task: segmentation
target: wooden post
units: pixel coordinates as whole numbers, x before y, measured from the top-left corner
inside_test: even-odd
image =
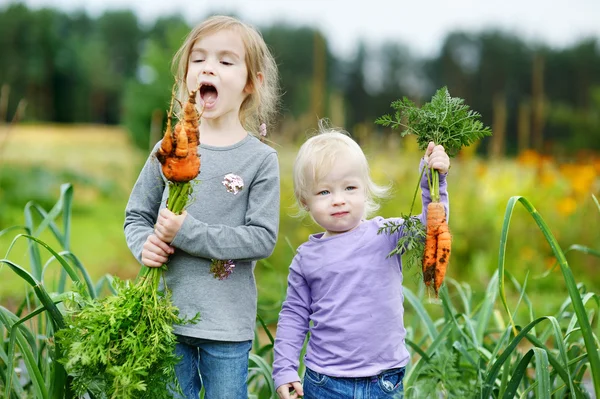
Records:
[[[542,55],[536,54],[533,61],[532,86],[532,144],[534,149],[540,154],[543,150],[543,132],[545,123],[544,110],[544,59]]]
[[[506,99],[504,92],[499,92],[494,95],[493,102],[493,115],[492,130],[494,134],[491,137],[489,148],[489,153],[492,159],[499,159],[505,155],[505,147],[506,125],[507,114]]]
[[[518,113],[518,117],[517,136],[518,134],[517,149],[519,154],[530,148],[531,122],[531,109],[530,104],[526,101],[522,101],[519,105]]]
[[[311,109],[312,113],[315,117],[320,118],[324,115],[325,94],[326,56],[325,42],[320,32],[315,31],[313,45],[313,79]]]

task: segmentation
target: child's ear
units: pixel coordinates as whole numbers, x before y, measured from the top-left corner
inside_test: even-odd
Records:
[[[310,211],[308,205],[307,206],[306,202],[302,201],[301,202],[302,209],[308,212]]]
[[[255,88],[253,83],[252,80],[249,80],[245,88],[245,92],[249,94],[253,92],[254,92]],[[256,81],[259,87],[263,85],[264,80],[264,76],[262,72],[258,72],[256,76]]]

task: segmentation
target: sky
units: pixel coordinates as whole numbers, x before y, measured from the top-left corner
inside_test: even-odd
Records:
[[[150,23],[159,16],[181,14],[192,25],[211,13],[235,12],[238,17],[259,27],[276,22],[284,22],[294,26],[305,25],[321,29],[329,42],[332,50],[339,57],[351,57],[360,39],[369,44],[382,43],[387,40],[406,44],[416,56],[436,56],[447,33],[458,30],[469,32],[477,32],[493,28],[512,33],[531,43],[541,43],[557,48],[563,48],[590,36],[600,39],[600,0],[414,0],[218,0],[212,1],[195,0],[0,0],[0,7],[11,2],[19,1],[33,8],[52,7],[68,12],[83,11],[95,17],[107,10],[132,9],[144,23]]]

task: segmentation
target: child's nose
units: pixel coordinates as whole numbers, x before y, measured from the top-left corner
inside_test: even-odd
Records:
[[[203,63],[202,75],[210,75],[214,74],[214,70],[215,70],[213,61],[207,60]]]
[[[345,203],[345,199],[343,195],[341,194],[334,194],[333,197],[333,204],[336,205],[342,205]]]

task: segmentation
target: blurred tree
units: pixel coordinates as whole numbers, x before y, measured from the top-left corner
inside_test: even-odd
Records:
[[[584,148],[598,148],[598,139],[594,125],[594,115],[598,113],[597,89],[600,85],[600,42],[596,39],[585,39],[562,51],[554,51],[548,48],[544,48],[544,82],[546,98],[550,103],[547,115],[549,122],[545,130],[545,138],[553,143],[553,147],[560,147],[562,143],[572,151],[577,144]]]
[[[28,97],[35,98],[37,101],[31,101],[27,114],[31,117],[41,119],[50,119],[54,116],[47,106],[49,91],[46,77],[47,72],[45,69],[52,58],[49,53],[53,47],[42,45],[52,43],[52,35],[48,33],[47,24],[51,18],[44,10],[38,13],[30,12],[23,4],[11,4],[0,15],[0,62],[0,82],[11,86],[12,98],[16,99]],[[9,104],[8,113],[12,114],[15,110],[16,102]],[[37,17],[42,14],[42,18]],[[40,92],[45,89],[45,93]],[[46,107],[41,106],[46,103]]]
[[[375,49],[367,64],[365,72],[366,90],[371,97],[371,104],[369,108],[370,118],[377,118],[382,113],[389,109],[392,102],[405,96],[418,100],[426,89],[427,83],[420,71],[422,67],[411,55],[408,46],[395,42],[387,41]],[[372,79],[375,74],[376,80]]]
[[[135,76],[128,81],[125,92],[123,123],[130,133],[133,141],[137,147],[146,150],[153,147],[161,136],[166,120],[166,114],[169,106],[174,79],[174,72],[171,67],[173,57],[191,28],[179,15],[159,19],[149,31],[141,46],[142,52]]]
[[[345,79],[342,84],[342,91],[344,94],[346,102],[346,129],[352,131],[357,124],[372,119],[369,114],[370,97],[366,90],[366,85],[364,72],[367,58],[367,45],[363,42],[359,42],[356,53],[353,59],[347,65],[347,72],[343,75]]]
[[[64,16],[59,23],[58,29],[60,40],[60,45],[56,53],[55,63],[56,67],[54,79],[56,87],[60,87],[55,96],[56,121],[61,123],[88,122],[92,120],[92,112],[90,103],[93,81],[88,79],[89,73],[87,69],[87,58],[88,44],[93,39],[95,22],[84,13],[80,12],[69,17]]]
[[[508,151],[515,152],[517,145],[518,108],[521,98],[530,98],[532,51],[517,36],[494,30],[473,34],[461,32],[455,32],[448,35],[437,58],[430,59],[426,66],[429,80],[433,83],[431,90],[447,85],[452,96],[461,97],[476,111],[482,114],[482,121],[489,126],[493,125],[494,99],[504,98],[503,103],[506,108],[503,115],[506,136],[503,140]],[[491,139],[486,137],[483,142]],[[497,148],[504,148],[500,144]]]
[[[453,32],[448,35],[442,45],[439,56],[430,60],[426,64],[426,69],[432,85],[429,89],[430,91],[427,95],[427,101],[438,87],[447,86],[452,96],[465,98],[471,94],[471,89],[475,76],[480,69],[481,55],[481,44],[477,38],[473,35],[462,32]]]
[[[335,63],[326,39],[318,30],[306,27],[290,27],[289,24],[277,23],[269,27],[264,27],[260,29],[265,40],[275,58],[279,68],[282,92],[282,112],[290,114],[297,118],[316,109],[313,105],[313,97],[315,80],[319,81],[324,86],[322,91],[323,97],[321,107],[327,114],[327,98],[331,81],[331,74],[335,69]],[[321,57],[322,62],[317,64],[322,70],[315,76],[315,55]],[[318,118],[326,115],[314,115],[315,123]],[[319,46],[321,52],[316,52],[315,44]]]
[[[594,128],[593,122],[580,122],[594,115],[597,105],[588,88],[600,86],[600,48],[597,38],[588,38],[563,49],[527,43],[513,34],[492,30],[477,33],[453,32],[445,38],[439,54],[430,58],[411,58],[408,46],[392,41],[369,47],[364,43],[357,43],[356,52],[349,60],[339,59],[332,55],[326,38],[318,29],[275,23],[260,28],[279,65],[283,95],[282,116],[290,115],[307,129],[307,122],[335,114],[349,131],[360,125],[366,135],[373,128],[373,119],[389,111],[390,102],[407,95],[418,103],[428,99],[438,87],[446,85],[453,96],[463,97],[471,107],[482,114],[484,124],[492,125],[496,98],[496,126],[504,126],[506,153],[511,154],[535,144],[530,135],[537,134],[558,147],[586,143],[594,136],[584,130]],[[190,29],[181,16],[169,16],[159,19],[149,28],[142,28],[131,11],[112,11],[93,19],[81,12],[70,15],[53,9],[29,9],[19,2],[0,7],[0,84],[10,86],[11,94],[5,113],[14,114],[19,100],[27,100],[26,120],[62,122],[124,123],[132,132],[136,143],[145,149],[159,136],[149,137],[149,130],[161,131],[173,81],[170,65],[173,55]],[[498,155],[504,154],[504,145],[498,145]]]
[[[96,23],[96,33],[85,49],[86,68],[88,77],[92,82],[91,104],[93,121],[115,124],[121,120],[121,101],[124,92],[125,82],[134,76],[137,69],[139,56],[139,49],[142,36],[142,32],[138,24],[137,17],[130,11],[111,11],[103,14]]]
[[[549,138],[549,145],[555,148],[560,144],[564,149],[566,153],[572,153],[588,151],[600,151],[600,86],[596,86],[587,90],[588,96],[586,103],[590,105],[584,108],[580,107],[575,107],[564,102],[556,102],[551,105],[548,114],[548,124],[551,131],[563,133]],[[566,135],[564,132],[570,132]]]
[[[550,100],[571,104],[576,107],[587,107],[592,103],[588,88],[600,85],[600,43],[597,39],[591,38],[582,40],[571,47],[560,51],[556,51],[546,47],[542,47],[540,52],[545,56],[545,81],[546,91]]]

